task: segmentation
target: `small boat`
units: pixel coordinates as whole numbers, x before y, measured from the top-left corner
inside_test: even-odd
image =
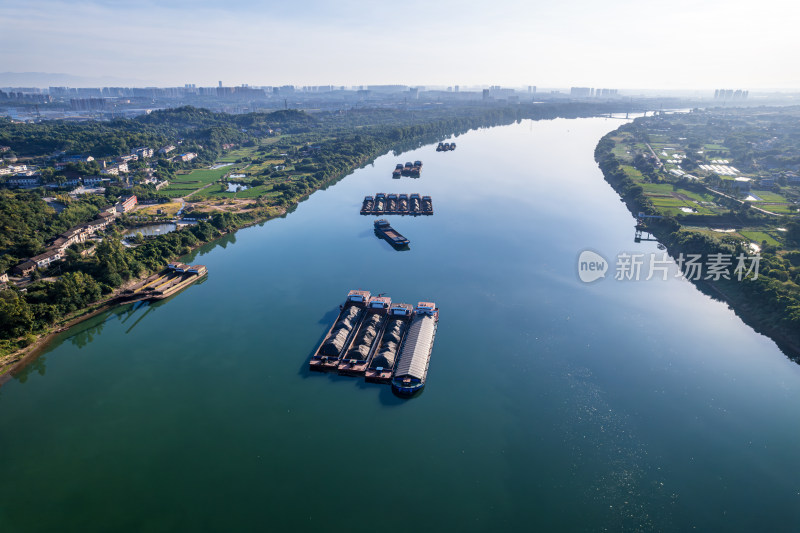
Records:
[[[449,150],[452,151],[456,149],[456,143],[450,143]]]
[[[439,142],[437,147],[436,150],[436,151],[440,152],[445,150],[444,145],[442,142]]]

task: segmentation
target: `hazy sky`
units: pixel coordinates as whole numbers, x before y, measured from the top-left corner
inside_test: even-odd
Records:
[[[355,0],[301,0],[277,2],[249,0],[136,0],[2,0],[0,11],[0,71],[65,73],[84,76],[112,76],[142,80],[142,85],[224,84],[279,85],[365,84],[460,85],[496,84],[507,86],[534,85],[542,87],[585,86],[627,88],[800,88],[800,71],[796,57],[800,49],[800,3],[795,0],[677,0],[665,3],[646,0],[480,0],[405,0],[394,2]]]

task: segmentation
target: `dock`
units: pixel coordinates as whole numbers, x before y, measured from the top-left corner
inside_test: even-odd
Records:
[[[399,194],[393,193],[378,193],[374,196],[365,196],[360,210],[360,214],[370,216],[399,215],[409,215],[413,216],[424,215],[432,215],[434,213],[431,196],[421,196],[417,193],[407,194],[403,193]]]
[[[402,397],[413,396],[425,386],[438,322],[439,311],[433,302],[419,302],[416,307],[403,303],[392,303],[392,299],[384,295],[372,296],[369,291],[353,290],[348,295],[336,319],[309,362],[309,369],[314,371],[329,372],[335,371],[340,375],[363,377],[367,382],[387,384],[391,383],[393,392]]]
[[[166,269],[148,278],[134,286],[124,292],[123,296],[139,300],[158,300],[167,298],[186,288],[206,276],[208,271],[205,265],[186,265],[182,263],[170,263]]]

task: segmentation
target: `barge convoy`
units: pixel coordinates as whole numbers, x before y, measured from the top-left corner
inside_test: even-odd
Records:
[[[365,196],[360,212],[363,215],[373,215],[377,216],[386,215],[410,215],[414,216],[423,215],[433,215],[432,197],[428,196],[421,196],[417,193],[407,194],[392,194],[378,193],[374,196]]]
[[[421,302],[415,307],[402,303],[392,303],[390,298],[382,295],[372,296],[368,291],[351,290],[336,320],[309,362],[309,369],[314,371],[329,372],[335,371],[341,375],[364,377],[366,381],[376,383],[390,383],[395,394],[406,397],[412,396],[424,388],[438,323],[438,309],[433,302]]]
[[[418,160],[413,162],[406,162],[405,165],[401,164],[397,164],[395,168],[392,173],[392,178],[400,178],[401,176],[412,177],[419,177],[421,173],[422,165],[422,161]]]
[[[444,143],[440,142],[437,147],[436,150],[437,152],[446,151],[451,151],[456,149],[456,143]]]

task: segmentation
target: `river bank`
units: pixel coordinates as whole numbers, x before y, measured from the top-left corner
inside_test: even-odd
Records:
[[[703,293],[726,303],[743,322],[758,332],[773,340],[789,358],[800,363],[800,330],[796,328],[797,317],[790,300],[781,297],[775,281],[762,275],[757,280],[745,277],[742,281],[721,279],[712,281],[690,277],[689,281]],[[745,250],[685,230],[674,217],[648,219],[646,230],[659,240],[673,259],[683,255],[699,254],[707,258],[713,254],[729,254],[732,258]],[[620,163],[613,154],[612,132],[602,139],[595,150],[595,159],[599,165],[605,180],[619,196],[634,218],[640,213],[651,215],[660,214],[642,193],[642,187],[634,182],[621,168]]]

